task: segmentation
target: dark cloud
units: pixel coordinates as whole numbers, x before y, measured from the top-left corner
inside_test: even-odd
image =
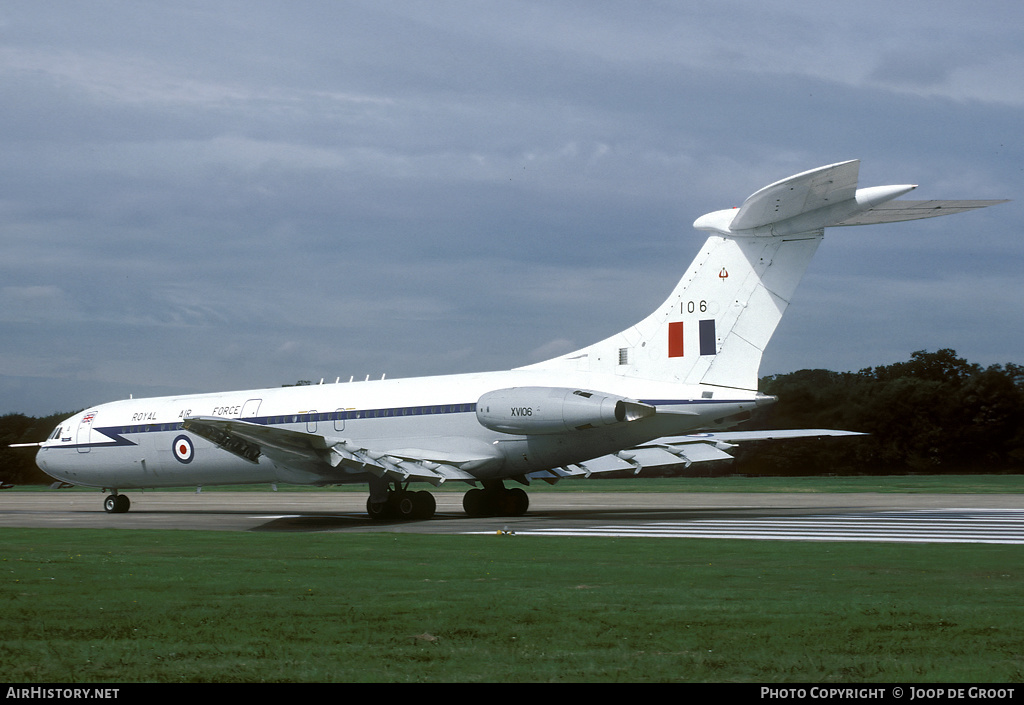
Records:
[[[703,240],[689,225],[704,212],[734,205],[770,181],[827,163],[860,157],[863,184],[918,182],[920,198],[1014,198],[1022,180],[1019,130],[1024,93],[1018,80],[1024,55],[1013,30],[1023,13],[1016,4],[967,8],[955,3],[845,8],[721,3],[691,9],[672,3],[179,3],[14,3],[0,9],[0,227],[5,256],[0,267],[0,411],[47,413],[123,396],[277,385],[301,379],[428,374],[512,367],[588,344],[631,324],[660,303]],[[1019,319],[1020,207],[1016,202],[985,212],[921,223],[830,232],[764,360],[765,374],[805,367],[852,369],[904,359],[916,348],[947,346],[980,363],[1020,361]]]

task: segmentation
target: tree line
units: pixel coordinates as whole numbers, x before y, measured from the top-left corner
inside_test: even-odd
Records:
[[[77,412],[59,412],[48,416],[39,418],[16,413],[0,416],[0,485],[51,484],[54,480],[41,471],[35,464],[36,448],[8,448],[11,443],[31,443],[43,441],[51,434],[58,424]]]
[[[960,358],[952,349],[942,349],[935,352],[915,351],[908,361],[848,373],[814,369],[761,378],[761,392],[779,397],[778,402],[758,411],[745,426],[751,429],[828,428],[864,432],[864,437],[809,439],[749,443],[731,451],[736,459],[729,470],[734,473],[782,475],[863,474],[1024,473],[1024,366],[1012,363],[983,367]],[[35,466],[33,448],[7,448],[8,444],[43,441],[72,411],[39,418],[18,414],[0,415],[0,482],[7,484],[47,484],[53,481]]]
[[[751,429],[830,428],[869,433],[864,437],[753,443],[738,450],[732,472],[780,475],[815,474],[873,474],[1016,473],[1024,471],[1024,366],[1013,363],[983,367],[965,360],[948,348],[934,352],[916,351],[908,361],[846,373],[815,369],[762,378],[761,391],[778,397],[778,402],[757,413],[749,425]]]

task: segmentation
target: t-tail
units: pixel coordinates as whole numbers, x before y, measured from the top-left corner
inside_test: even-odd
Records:
[[[686,384],[697,384],[756,391],[761,357],[828,227],[895,222],[946,215],[991,205],[1004,201],[893,201],[917,187],[904,185],[858,188],[859,160],[851,160],[807,171],[766,186],[748,197],[741,207],[709,213],[696,220],[693,227],[712,233],[667,300],[646,318],[627,329],[596,344],[525,368],[572,370]]]

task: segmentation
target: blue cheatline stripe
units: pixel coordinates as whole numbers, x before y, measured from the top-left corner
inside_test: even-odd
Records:
[[[397,418],[417,416],[466,413],[473,413],[476,409],[476,402],[471,403],[434,405],[336,411],[332,412],[315,412],[296,414],[284,414],[247,418],[233,418],[229,420],[237,420],[266,425],[275,425],[301,423],[383,418]]]
[[[286,414],[245,418],[224,418],[271,426],[342,420],[354,420],[388,418],[400,418],[416,416],[469,413],[475,413],[476,403],[453,404],[325,412],[314,412],[299,414]],[[108,437],[109,441],[56,445],[47,447],[61,448],[132,446],[138,444],[122,436],[129,434],[153,433],[184,430],[181,422],[167,423],[152,423],[93,428],[93,432]],[[653,400],[645,399],[640,402],[656,406],[675,406],[721,404],[733,404],[744,400],[712,399],[663,399]]]

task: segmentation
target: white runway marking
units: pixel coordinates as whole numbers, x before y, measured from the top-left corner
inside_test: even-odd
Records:
[[[557,527],[516,531],[516,535],[549,536],[704,538],[822,541],[861,541],[915,543],[973,543],[1024,544],[1024,510],[1010,509],[943,509],[784,517],[680,521],[627,525],[606,525],[575,529]]]

